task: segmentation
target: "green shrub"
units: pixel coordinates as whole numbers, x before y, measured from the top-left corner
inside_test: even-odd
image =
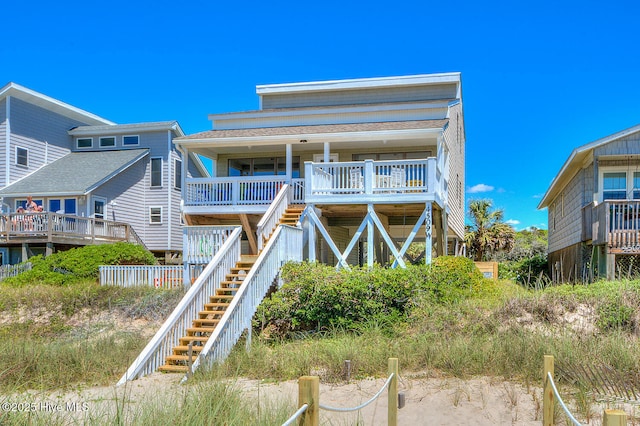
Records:
[[[118,242],[114,244],[96,245],[77,248],[55,253],[45,258],[40,255],[32,257],[28,260],[32,263],[32,270],[20,274],[15,277],[8,278],[1,283],[4,285],[19,286],[33,284],[39,284],[64,285],[88,279],[97,280],[99,276],[99,265],[156,264],[154,256],[141,246],[129,243]]]
[[[494,286],[492,282],[484,279],[471,260],[464,257],[437,257],[431,266],[413,265],[406,268],[389,269],[376,266],[370,269],[358,268],[337,271],[332,267],[314,263],[288,264],[282,268],[281,277],[284,282],[283,287],[262,302],[255,317],[254,327],[264,330],[264,336],[284,337],[294,332],[320,331],[337,327],[348,330],[359,330],[374,322],[379,325],[394,324],[407,318],[412,308],[425,300],[443,304],[454,303],[486,292]]]
[[[502,279],[509,279],[515,281],[524,286],[530,288],[534,288],[539,280],[548,280],[548,263],[546,255],[539,255],[532,256],[532,257],[514,261],[501,262],[499,265],[499,277]]]

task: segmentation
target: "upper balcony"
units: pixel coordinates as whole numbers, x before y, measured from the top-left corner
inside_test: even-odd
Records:
[[[295,204],[391,204],[436,202],[443,207],[447,186],[447,182],[436,158],[416,160],[380,161],[370,160],[351,162],[318,163],[306,162],[304,166],[304,179],[288,179],[283,176],[196,178],[186,179],[183,195],[185,211],[191,214],[226,213],[247,213],[260,214],[266,211],[279,190],[286,182],[292,187],[291,202]]]
[[[589,205],[583,209],[583,222],[586,226],[583,230],[583,239],[587,240],[592,239],[593,245],[606,244],[609,248],[611,253],[640,253],[640,200],[620,200],[618,201],[607,201],[596,206]]]

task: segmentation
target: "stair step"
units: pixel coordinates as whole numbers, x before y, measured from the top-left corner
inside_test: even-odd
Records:
[[[219,310],[215,311],[211,310],[205,310],[203,311],[199,311],[198,316],[199,314],[199,319],[207,318],[212,315],[217,316],[218,318],[222,316],[226,311],[224,310]]]
[[[193,319],[193,324],[195,327],[204,326],[209,326],[213,325],[213,326],[217,325],[220,321],[220,319],[218,318],[201,318],[197,319]],[[213,327],[207,327],[210,328],[215,328]]]
[[[188,345],[189,342],[200,343],[204,344],[210,338],[207,336],[186,336],[180,338],[179,341],[181,345]],[[196,345],[193,346],[196,347]]]
[[[212,295],[214,296],[210,296],[210,301],[213,302],[218,302],[222,300],[227,300],[229,301],[234,298],[233,297],[232,295]]]
[[[169,363],[172,362],[188,362],[190,358],[189,357],[188,355],[169,355],[168,357],[167,355],[165,362]],[[192,363],[197,358],[197,354],[194,355],[196,356],[192,356],[191,359]]]
[[[188,369],[188,367],[184,365],[174,365],[166,364],[162,366],[160,366],[158,370],[162,372],[173,373],[187,373]]]
[[[175,346],[173,349],[174,355],[180,355],[183,351],[186,355],[187,354],[189,350],[189,346],[187,345],[178,345],[180,346]],[[192,352],[195,354],[200,353],[203,348],[203,346],[197,345],[192,345]]]
[[[242,283],[242,281],[235,281],[225,280],[220,282],[221,288],[227,286],[237,286],[239,287]]]
[[[247,275],[247,273],[242,273],[244,274],[227,274],[225,277],[226,280],[231,281],[235,281],[242,282],[243,280]]]
[[[189,327],[191,328],[187,328],[187,337],[196,337],[194,333],[211,333],[214,331],[215,327]]]
[[[230,305],[229,303],[221,302],[212,302],[208,303],[204,303],[204,307],[206,310],[217,311],[224,311],[224,309],[213,309],[214,308],[225,308],[225,309]]]

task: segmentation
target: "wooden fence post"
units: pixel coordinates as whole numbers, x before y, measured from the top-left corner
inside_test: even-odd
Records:
[[[393,378],[391,380],[389,384],[388,391],[388,426],[397,426],[398,402],[398,358],[388,358],[388,373],[389,375],[393,374]]]
[[[299,424],[305,426],[319,426],[319,376],[303,376],[299,378],[298,408],[307,403],[308,407],[301,417]]]
[[[554,376],[554,357],[551,355],[544,355],[544,367],[543,372],[544,376],[543,383],[543,426],[554,426],[554,393],[548,375]]]
[[[627,416],[625,412],[621,410],[605,409],[603,416],[603,426],[627,426]]]

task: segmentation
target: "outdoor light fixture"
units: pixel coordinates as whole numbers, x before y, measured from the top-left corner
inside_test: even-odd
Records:
[[[307,140],[306,139],[302,139],[298,142],[303,143],[307,143]]]

